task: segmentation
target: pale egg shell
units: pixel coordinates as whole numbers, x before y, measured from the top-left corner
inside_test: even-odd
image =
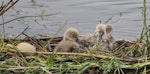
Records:
[[[17,49],[22,52],[36,52],[36,48],[32,45],[26,42],[21,42],[23,43],[19,43],[17,46]]]

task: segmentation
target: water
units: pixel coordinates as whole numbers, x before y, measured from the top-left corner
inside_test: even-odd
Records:
[[[56,32],[60,27],[60,25],[66,21],[68,21],[67,24],[61,31],[57,36],[62,36],[65,30],[71,27],[78,29],[81,35],[93,33],[95,30],[96,25],[98,24],[100,20],[104,23],[105,22],[111,17],[113,18],[107,23],[113,25],[113,33],[112,33],[115,38],[121,39],[136,40],[139,36],[142,29],[142,23],[143,25],[142,16],[142,12],[143,4],[142,0],[20,0],[16,5],[7,12],[4,15],[5,22],[6,21],[16,17],[30,15],[38,15],[44,13],[44,14],[59,13],[55,15],[47,17],[39,18],[28,18],[22,19],[6,24],[5,23],[5,28],[6,34],[10,37],[15,37],[19,34],[28,26],[29,26],[29,28],[25,33],[32,36],[36,36],[40,34],[49,35],[54,35]],[[147,12],[147,17],[150,18],[150,12],[149,14],[150,8],[150,1],[148,0],[147,1],[147,5],[148,7]],[[150,20],[148,20],[148,24],[150,24]],[[2,27],[1,25],[1,29],[2,31]]]

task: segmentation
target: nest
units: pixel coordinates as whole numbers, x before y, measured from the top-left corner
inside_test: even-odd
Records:
[[[74,65],[70,68],[74,68],[73,69],[72,71],[69,71],[69,73],[77,73],[77,71],[81,69],[81,73],[95,73],[95,70],[100,69],[98,73],[100,73],[104,72],[103,65],[113,60],[113,63],[117,61],[119,64],[118,60],[119,61],[126,64],[122,64],[118,67],[121,69],[125,69],[124,71],[125,73],[133,73],[133,71],[130,71],[128,72],[128,70],[134,70],[134,72],[139,68],[138,72],[139,71],[141,71],[145,66],[149,67],[150,63],[150,62],[143,60],[144,59],[139,56],[141,55],[131,55],[131,51],[132,53],[137,52],[132,48],[136,47],[136,46],[138,42],[136,41],[120,40],[116,40],[116,43],[120,46],[114,50],[116,51],[97,50],[90,49],[92,50],[90,51],[88,50],[84,53],[78,53],[60,52],[52,52],[54,48],[63,38],[63,37],[44,36],[43,36],[40,38],[31,37],[26,34],[22,34],[26,36],[26,38],[24,39],[4,39],[4,42],[9,44],[13,42],[11,41],[15,42],[13,44],[15,45],[21,42],[27,42],[35,46],[37,50],[37,52],[25,52],[21,53],[17,51],[11,50],[7,48],[2,52],[0,53],[5,53],[6,55],[2,57],[1,56],[1,61],[4,61],[0,64],[6,64],[6,59],[15,63],[15,66],[19,65],[23,67],[19,68],[12,68],[7,67],[7,69],[14,70],[14,69],[17,71],[21,69],[26,70],[31,68],[36,69],[37,69],[40,71],[42,71],[49,74],[52,72],[53,73],[57,73],[59,72],[57,71],[61,69],[57,69],[56,68],[56,67],[61,65],[64,66],[64,63],[70,62],[71,63],[76,63],[74,67]],[[56,69],[51,68],[49,69],[45,68],[41,66],[35,66],[27,67],[27,64],[33,62],[34,59],[34,61],[42,63],[43,61],[48,59],[51,54],[51,59],[53,54],[54,56],[55,54],[55,60],[57,60],[57,63],[56,61],[52,61],[56,63],[52,66]],[[95,61],[90,60],[95,58],[96,59],[101,61],[98,63]],[[108,73],[114,72],[115,69],[113,67]],[[84,66],[87,67],[83,72],[81,68]],[[2,67],[0,70],[6,70],[6,67]],[[14,59],[14,55],[16,55],[15,60],[12,60],[13,57]],[[142,46],[142,43],[139,43],[139,45]],[[63,73],[66,72],[65,68]],[[29,55],[24,55],[26,54],[31,54]],[[96,48],[98,48],[97,45]],[[83,65],[79,65],[81,66],[78,65],[81,64]],[[69,66],[65,67],[68,68],[68,67]],[[76,67],[76,66],[80,66],[78,67]],[[24,61],[19,61],[22,60]],[[86,62],[89,61],[91,62]],[[141,48],[143,47],[139,47]],[[60,59],[61,57],[61,61]],[[82,57],[82,61],[81,59]],[[100,68],[101,66],[102,68]],[[92,64],[94,65],[91,65]]]

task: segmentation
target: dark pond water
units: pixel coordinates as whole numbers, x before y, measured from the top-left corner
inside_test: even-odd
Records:
[[[14,18],[21,16],[32,15],[38,15],[44,13],[44,14],[59,13],[55,15],[47,17],[39,18],[28,18],[17,20],[7,24],[5,24],[5,30],[8,37],[14,37],[16,36],[23,31],[25,27],[29,26],[29,31],[28,29],[25,33],[32,36],[36,36],[39,34],[50,35],[54,35],[56,31],[60,28],[60,25],[66,21],[68,21],[67,25],[65,26],[57,36],[62,36],[64,32],[67,28],[72,27],[78,29],[81,35],[93,33],[95,30],[96,25],[98,24],[100,19],[103,23],[105,22],[111,17],[113,18],[107,23],[113,24],[113,33],[112,33],[115,38],[123,39],[134,40],[138,38],[142,29],[142,23],[143,25],[142,16],[143,0],[20,0],[16,5],[7,12],[4,15],[4,20],[7,21]],[[147,7],[148,5],[147,14],[147,18],[150,18],[150,0],[147,0]],[[150,20],[148,20],[147,23],[150,24]],[[1,28],[1,33],[2,31],[2,26],[0,26]],[[1,18],[0,22],[2,23],[2,19]]]

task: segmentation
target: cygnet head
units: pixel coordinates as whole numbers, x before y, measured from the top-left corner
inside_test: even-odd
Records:
[[[102,36],[104,35],[106,29],[106,25],[104,24],[100,24],[102,23],[98,24],[96,27],[96,31],[95,34],[98,38],[97,39],[98,41],[102,40]]]
[[[78,30],[73,28],[69,28],[64,34],[63,40],[78,41],[78,37],[79,35]]]
[[[96,26],[96,30],[95,34],[98,38],[99,41],[102,40],[102,37],[105,33],[106,37],[108,37],[112,34],[110,34],[112,30],[112,26],[111,25],[99,24]]]
[[[106,25],[106,34],[111,33],[112,30],[112,26],[110,25]]]
[[[105,35],[106,33],[107,38],[111,37],[112,27],[111,25],[106,25],[106,30]]]

